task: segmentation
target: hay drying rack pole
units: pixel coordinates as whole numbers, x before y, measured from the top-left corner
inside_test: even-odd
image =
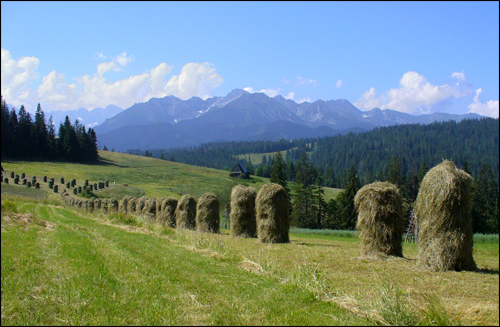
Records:
[[[412,209],[410,216],[411,216],[411,218],[409,224],[409,225],[406,231],[405,242],[409,242],[416,243],[418,242],[418,223],[415,216],[415,215]]]

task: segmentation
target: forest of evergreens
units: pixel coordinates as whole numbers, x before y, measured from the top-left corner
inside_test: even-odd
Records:
[[[70,161],[96,161],[98,157],[97,136],[91,127],[86,131],[84,126],[76,120],[72,125],[67,115],[65,122],[60,124],[57,134],[51,116],[47,122],[45,115],[39,103],[33,120],[30,113],[26,111],[22,104],[17,113],[14,108],[9,111],[7,103],[2,97],[1,102],[1,148],[2,156],[19,159],[19,158],[26,159],[34,158],[41,159],[62,159]]]

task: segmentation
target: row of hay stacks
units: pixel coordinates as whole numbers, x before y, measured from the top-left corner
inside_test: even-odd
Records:
[[[66,205],[84,209],[90,212],[100,210],[106,213],[121,213],[127,215],[133,214],[146,216],[151,220],[155,220],[171,228],[196,230],[201,232],[220,233],[220,202],[216,195],[211,193],[205,193],[197,201],[190,195],[186,194],[179,200],[172,197],[166,197],[162,199],[151,199],[144,196],[139,198],[127,196],[118,201],[114,198],[108,199],[74,199],[64,192],[62,197]],[[290,223],[288,202],[286,190],[278,184],[268,183],[262,187],[258,193],[254,188],[238,185],[233,188],[231,196],[231,235],[235,237],[257,237],[262,243],[288,243]]]
[[[472,257],[473,241],[473,235],[471,211],[470,192],[472,177],[464,171],[459,169],[450,161],[445,161],[431,169],[422,180],[414,207],[414,211],[420,229],[418,237],[419,251],[417,258],[417,266],[434,271],[461,270],[476,271],[477,267]],[[404,230],[402,199],[399,189],[393,184],[386,182],[376,182],[365,186],[359,190],[355,197],[355,206],[358,211],[358,219],[356,228],[360,231],[360,238],[361,252],[363,256],[378,257],[393,256],[402,257],[402,238]]]

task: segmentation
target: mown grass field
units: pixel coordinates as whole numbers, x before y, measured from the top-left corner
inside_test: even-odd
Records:
[[[354,232],[291,230],[291,244],[260,244],[254,239],[231,238],[226,228],[219,235],[169,229],[140,216],[106,215],[62,207],[59,194],[2,183],[1,256],[2,325],[72,325],[77,324],[116,325],[120,324],[143,325],[389,325],[499,325],[499,256],[498,237],[475,237],[474,258],[481,271],[477,272],[456,272],[432,273],[415,269],[418,245],[405,243],[403,250],[405,258],[380,261],[359,258],[359,242]],[[130,188],[143,190],[150,197],[166,196],[160,188],[172,188],[172,196],[180,189],[196,197],[207,191],[217,189],[223,181],[229,185],[233,182],[226,172],[166,162],[154,163],[153,159],[106,153],[107,165],[92,166],[58,163],[1,162],[4,169],[44,176],[58,173],[67,178],[113,181],[113,175],[118,186],[128,182]],[[267,181],[262,179],[254,184],[259,188]],[[106,192],[123,192],[110,187]],[[161,176],[154,180],[155,172]]]

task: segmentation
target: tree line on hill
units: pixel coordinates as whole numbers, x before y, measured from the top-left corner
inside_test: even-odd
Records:
[[[85,131],[85,127],[77,120],[72,125],[67,115],[64,123],[60,124],[57,134],[52,120],[52,116],[46,121],[45,115],[39,103],[33,120],[30,113],[26,111],[23,105],[19,108],[18,113],[13,107],[10,111],[6,102],[2,96],[1,101],[1,150],[2,154],[12,158],[28,158],[33,157],[40,158],[55,159],[62,158],[69,161],[96,161],[98,157],[97,137],[92,127]]]
[[[474,177],[472,193],[474,225],[474,231],[480,233],[498,233],[498,193],[499,147],[498,143],[499,119],[484,118],[477,120],[438,122],[427,125],[414,124],[383,127],[359,134],[352,133],[313,139],[266,141],[209,143],[189,148],[167,149],[153,149],[148,152],[148,156],[195,165],[228,170],[232,169],[237,161],[244,164],[252,175],[274,178],[276,164],[280,167],[281,184],[292,181],[290,192],[295,197],[293,203],[299,203],[292,215],[295,226],[306,228],[354,229],[356,220],[353,199],[360,187],[375,181],[389,181],[400,188],[405,200],[405,213],[407,221],[421,181],[429,169],[447,159],[451,160]],[[237,160],[235,156],[262,151],[269,152],[280,151],[279,154],[264,156],[261,164],[253,166],[249,157]],[[320,186],[335,187],[344,189],[337,198],[325,203]]]

